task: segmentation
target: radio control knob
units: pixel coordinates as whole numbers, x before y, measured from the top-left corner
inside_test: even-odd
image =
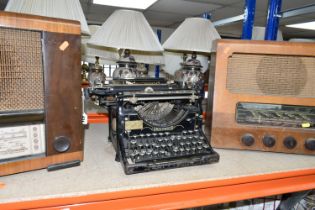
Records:
[[[263,137],[263,144],[267,147],[273,147],[275,145],[276,141],[274,137],[267,135]]]
[[[285,138],[283,142],[284,146],[289,149],[292,149],[296,147],[297,143],[296,139],[294,137],[290,136],[289,136]]]
[[[71,143],[70,144],[70,139],[68,137],[62,136],[58,136],[60,137],[56,137],[53,143],[54,149],[59,152],[65,152],[70,149]]]
[[[242,136],[241,140],[244,145],[249,146],[253,145],[255,141],[254,137],[252,137],[254,136],[250,134],[246,134]]]
[[[309,150],[315,150],[315,138],[310,138],[306,140],[305,143],[305,147]]]

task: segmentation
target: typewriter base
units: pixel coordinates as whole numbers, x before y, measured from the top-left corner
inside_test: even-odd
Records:
[[[219,161],[219,154],[212,150],[213,154],[201,155],[202,156],[196,155],[194,155],[190,157],[177,158],[173,158],[162,160],[157,160],[153,162],[152,161],[139,163],[131,164],[129,164],[127,160],[122,158],[121,154],[119,154],[120,159],[122,164],[124,168],[124,171],[127,175],[150,171],[168,169],[185,167],[190,166],[194,166],[206,164],[215,163]]]

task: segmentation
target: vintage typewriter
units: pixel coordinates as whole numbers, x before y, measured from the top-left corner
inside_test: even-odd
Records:
[[[90,90],[91,94],[98,97],[100,106],[106,106],[109,111],[109,138],[117,152],[116,159],[122,162],[126,174],[132,174],[147,171],[188,166],[205,164],[219,161],[219,156],[211,147],[208,140],[202,131],[203,122],[201,102],[203,98],[203,84],[198,75],[188,75],[185,70],[181,75],[181,79],[174,82],[170,82],[163,79],[136,77],[131,73],[136,71],[135,63],[129,62],[119,63],[119,68],[115,70],[113,82],[111,84],[100,87],[95,87]],[[130,75],[126,78],[120,76],[120,75]]]

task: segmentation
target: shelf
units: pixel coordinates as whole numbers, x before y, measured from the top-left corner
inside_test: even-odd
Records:
[[[0,182],[5,184],[4,188],[0,189],[0,209],[33,208],[60,209],[68,208],[75,209],[174,209],[206,205],[291,192],[311,189],[315,189],[315,158],[311,156],[279,154],[273,153],[216,149],[222,157],[219,163],[206,165],[151,172],[132,175],[124,175],[121,164],[114,161],[115,153],[111,144],[107,140],[107,124],[92,124],[86,132],[85,139],[85,158],[80,167],[76,167],[52,172],[41,170],[13,175],[0,178]]]
[[[109,120],[108,115],[107,113],[90,113],[86,114],[88,115],[88,122],[89,124],[93,124],[100,123],[107,124]]]

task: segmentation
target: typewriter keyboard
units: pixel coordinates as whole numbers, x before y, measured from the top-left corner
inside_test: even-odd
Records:
[[[141,163],[141,162],[175,158],[180,157],[185,157],[198,154],[208,153],[212,150],[204,135],[198,130],[188,130],[181,133],[172,133],[166,132],[154,133],[150,133],[130,136],[125,146],[126,158],[129,163]]]

